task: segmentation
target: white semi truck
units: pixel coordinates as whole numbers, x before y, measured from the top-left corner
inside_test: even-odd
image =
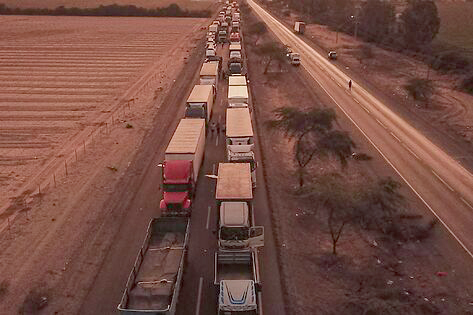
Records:
[[[212,113],[212,109],[215,97],[214,96],[214,85],[195,85],[186,103],[186,107],[185,118],[198,118],[205,119],[207,124],[208,124],[211,118]]]
[[[253,198],[252,187],[252,183],[249,163],[219,163],[217,180],[216,193],[215,197],[218,211],[218,245],[221,250],[240,250],[264,246],[264,227],[260,226],[254,226],[254,215],[252,202]]]
[[[248,108],[249,98],[248,87],[245,85],[229,85],[228,90],[228,107],[235,108]]]
[[[259,278],[259,270],[258,259],[256,251],[244,251],[224,252],[218,251],[215,255],[215,274],[214,283],[218,293],[217,301],[218,315],[225,315],[229,314],[234,315],[255,315],[259,314],[259,297],[258,293],[261,289],[261,284]]]
[[[253,131],[250,113],[248,108],[227,108],[226,113],[226,136],[227,158],[227,162],[242,163],[249,163],[251,168],[251,175],[253,188],[256,187],[256,172],[257,164],[254,152]]]
[[[213,85],[216,91],[218,89],[219,65],[219,61],[209,61],[203,63],[201,69],[199,76],[199,84],[202,85]]]
[[[154,218],[150,222],[144,242],[127,281],[125,291],[118,307],[121,314],[134,315],[147,315],[151,314],[158,315],[175,315],[181,286],[186,256],[189,231],[189,222],[187,218],[168,217]]]

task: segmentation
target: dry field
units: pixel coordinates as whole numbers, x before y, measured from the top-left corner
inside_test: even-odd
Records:
[[[166,58],[171,58],[176,51],[179,41],[200,27],[204,20],[198,19],[148,18],[56,17],[2,16],[0,20],[0,117],[0,208],[5,206],[8,199],[13,197],[39,172],[50,166],[51,160],[61,158],[60,152],[86,132],[91,133],[103,120],[103,116],[108,114],[125,100],[134,97],[138,88],[135,84],[144,77],[162,72],[158,79],[164,78],[172,65]],[[182,57],[176,58],[175,63],[182,63]]]
[[[71,7],[90,8],[97,7],[101,5],[110,5],[114,4],[125,5],[135,5],[140,7],[149,8],[165,7],[173,3],[178,4],[182,9],[194,10],[207,9],[217,1],[215,0],[205,0],[201,1],[197,0],[92,0],[48,0],[39,2],[36,0],[3,0],[0,2],[10,7],[29,8],[55,8],[59,6]]]

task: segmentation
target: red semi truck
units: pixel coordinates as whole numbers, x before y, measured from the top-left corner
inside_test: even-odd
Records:
[[[163,198],[160,203],[160,207],[162,215],[167,216],[189,216],[191,211],[191,205],[200,168],[203,160],[205,144],[205,119],[182,119],[174,133],[172,138],[165,152],[165,160],[163,164],[163,176],[162,180],[163,184]]]

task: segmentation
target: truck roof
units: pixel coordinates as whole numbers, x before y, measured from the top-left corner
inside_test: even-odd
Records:
[[[191,92],[191,93],[188,98],[187,103],[189,103],[208,102],[212,93],[213,86],[211,85],[195,85]]]
[[[219,163],[216,193],[216,200],[250,200],[253,198],[250,165],[249,163]]]
[[[218,74],[218,63],[214,62],[206,62],[204,63],[203,64],[201,68],[200,75],[201,76],[217,76]]]
[[[226,111],[226,136],[230,138],[237,137],[253,137],[253,132],[251,118],[248,108],[228,108]]]
[[[228,227],[235,226],[247,226],[249,222],[249,210],[247,202],[222,202],[220,208],[220,224]]]
[[[244,75],[232,75],[230,76],[229,77],[229,86],[245,86],[247,85],[246,76]]]
[[[256,300],[256,294],[255,289],[254,282],[250,280],[225,280],[220,282],[220,296],[222,300],[220,306],[226,310],[230,311],[235,308],[239,308],[244,307],[250,310],[256,309],[257,305]]]
[[[205,127],[205,119],[195,119],[189,118],[187,119],[181,119],[178,126],[175,131],[167,148],[164,154],[180,153],[184,154],[186,153],[190,153],[192,154],[196,152],[199,141],[202,131]]]
[[[248,89],[246,85],[242,86],[243,85],[230,85],[228,89],[228,99],[237,98],[243,98],[248,99]]]
[[[239,44],[230,44],[229,49],[230,51],[235,50],[241,50],[241,45]]]

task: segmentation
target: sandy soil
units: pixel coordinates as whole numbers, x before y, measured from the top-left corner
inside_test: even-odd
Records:
[[[203,0],[202,1],[196,0],[96,0],[92,1],[88,0],[52,0],[42,1],[39,3],[35,0],[2,0],[2,3],[10,7],[29,8],[55,8],[59,6],[71,7],[88,8],[97,7],[101,5],[110,5],[114,4],[125,5],[133,5],[141,7],[150,8],[165,7],[173,3],[178,4],[182,9],[195,10],[207,9],[217,1]]]
[[[52,180],[51,173],[58,172],[58,159],[62,160],[60,164],[84,144],[100,125],[110,124],[114,111],[128,109],[127,100],[138,99],[140,90],[153,84],[159,84],[168,77],[170,65],[165,58],[171,52],[176,50],[176,37],[183,37],[187,33],[197,29],[201,20],[164,18],[160,19],[121,18],[33,17],[3,16],[0,20],[3,24],[0,35],[0,119],[1,123],[0,150],[0,204],[4,211],[7,200],[28,190],[33,191]]]
[[[282,271],[289,314],[363,314],[363,309],[370,306],[374,314],[463,314],[473,311],[470,266],[452,258],[460,250],[458,246],[454,249],[443,231],[436,229],[431,237],[425,241],[413,243],[399,243],[395,255],[391,255],[383,243],[373,243],[377,236],[364,233],[350,227],[342,237],[339,247],[339,258],[331,256],[331,242],[323,216],[306,214],[314,207],[301,202],[294,193],[296,184],[291,144],[281,134],[267,130],[263,124],[273,115],[272,111],[281,106],[295,106],[299,108],[323,105],[323,100],[313,93],[317,88],[304,82],[304,72],[288,67],[288,73],[263,75],[264,65],[256,54],[249,49],[249,75],[260,134],[262,138],[263,163],[270,196],[270,207],[273,211],[273,220],[277,233],[276,238],[279,245]],[[348,178],[370,180],[389,175],[397,178],[392,170],[380,159],[375,158],[372,162],[350,163],[347,173]],[[310,175],[315,175],[340,169],[336,161],[314,160],[310,166]],[[414,211],[426,215],[419,203],[409,190],[404,188],[403,192]],[[350,132],[359,148],[374,156],[361,136],[352,131]],[[340,117],[340,128],[350,130],[350,124]],[[389,312],[380,308],[382,304],[389,305]]]
[[[0,237],[0,299],[2,314],[15,314],[23,305],[38,303],[32,294],[25,298],[32,290],[48,300],[44,313],[72,314],[76,312],[94,277],[94,271],[100,264],[109,229],[106,224],[115,216],[103,204],[127,169],[151,124],[155,115],[171,85],[205,31],[200,28],[208,22],[204,19],[136,19],[132,18],[16,17],[0,17],[3,22],[0,53],[0,117],[2,123],[0,146],[2,185],[2,205],[9,197],[18,196],[29,179],[35,179],[34,184],[41,183],[41,193],[31,190],[21,194],[1,216],[5,227]],[[20,87],[25,87],[25,93],[19,93]]]

